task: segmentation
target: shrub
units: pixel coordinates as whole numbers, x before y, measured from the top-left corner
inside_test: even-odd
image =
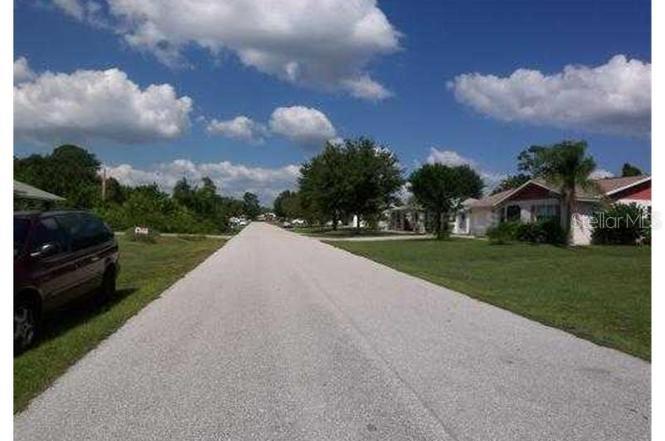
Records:
[[[647,210],[634,203],[632,204],[614,204],[605,210],[594,213],[592,220],[593,229],[592,236],[592,242],[596,244],[609,244],[632,245],[643,243],[650,244],[651,234],[650,216]]]
[[[159,236],[159,234],[155,229],[150,228],[148,234],[136,234],[136,227],[131,228],[127,229],[125,233],[127,237],[128,237],[130,241],[140,242],[153,244],[156,243]]]
[[[565,243],[565,233],[561,227],[558,218],[553,218],[531,223],[509,222],[502,222],[495,226],[488,229],[486,233],[491,243],[496,244],[505,244],[514,241],[520,241],[534,243],[541,243],[558,244]]]
[[[513,241],[517,239],[517,234],[518,230],[521,226],[521,224],[517,222],[501,222],[495,226],[488,228],[486,234],[491,244],[505,244],[509,242]]]
[[[516,236],[517,240],[527,242],[536,243],[560,244],[565,243],[565,233],[558,218],[551,218],[531,223],[520,224],[517,229]]]

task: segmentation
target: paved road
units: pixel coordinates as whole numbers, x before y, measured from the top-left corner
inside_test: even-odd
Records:
[[[535,441],[544,440],[648,440],[650,421],[650,364],[590,343],[333,248],[325,244],[257,222],[248,227],[67,372],[15,419],[16,440],[423,440]]]

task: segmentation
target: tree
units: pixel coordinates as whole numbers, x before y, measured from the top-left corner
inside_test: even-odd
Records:
[[[173,199],[178,203],[184,206],[189,208],[193,208],[195,204],[195,192],[191,185],[185,177],[176,182],[173,191]]]
[[[622,177],[642,176],[644,174],[642,170],[635,166],[629,163],[624,163],[622,169]]]
[[[324,217],[332,220],[333,229],[337,229],[338,221],[347,214],[345,211],[348,206],[348,201],[350,190],[348,186],[348,174],[346,157],[342,146],[328,142],[321,153],[302,165],[300,171],[301,175],[298,181],[299,185],[299,191],[302,197],[302,202],[304,207],[317,210]]]
[[[127,197],[126,187],[120,184],[115,178],[111,177],[106,177],[106,201],[110,203],[121,204],[125,202]]]
[[[80,208],[91,208],[101,196],[101,181],[98,175],[100,164],[95,155],[78,146],[72,145],[63,145],[58,147],[49,155],[43,156],[34,154],[26,158],[14,158],[14,176],[19,180],[65,198],[68,206]]]
[[[256,194],[249,192],[245,192],[243,196],[243,203],[244,213],[247,217],[251,219],[255,219],[261,212],[261,208],[259,202],[259,200]]]
[[[595,189],[595,185],[589,176],[596,166],[594,159],[586,155],[587,143],[583,141],[565,141],[549,146],[532,146],[520,153],[518,157],[519,165],[519,170],[527,172],[536,177],[542,177],[547,181],[558,186],[562,197],[563,213],[563,227],[568,242],[570,242],[572,229],[572,218],[576,202],[576,194],[577,188],[588,190]]]
[[[278,217],[285,218],[298,218],[305,217],[305,211],[301,204],[301,198],[298,192],[287,190],[285,190],[277,196],[273,204],[273,211]]]
[[[302,166],[299,184],[300,208],[312,215],[319,212],[323,217],[332,220],[333,228],[337,228],[338,221],[355,214],[359,217],[375,217],[395,199],[395,193],[403,182],[397,157],[385,147],[378,145],[371,139],[361,138],[345,140],[343,144],[335,143],[327,143],[324,151]]]
[[[361,137],[353,140],[345,140],[344,146],[345,162],[345,168],[348,172],[345,177],[345,187],[349,189],[349,195],[345,200],[347,204],[344,211],[358,216],[357,228],[360,229],[360,218],[375,219],[386,208],[392,203],[396,201],[395,193],[403,183],[399,163],[395,155],[385,147],[377,145],[373,140]]]
[[[491,195],[496,194],[501,192],[519,187],[530,180],[531,176],[527,174],[523,173],[519,173],[515,175],[510,175],[505,178],[492,190]]]
[[[409,178],[411,190],[417,202],[434,215],[435,231],[438,239],[445,238],[449,235],[447,225],[449,216],[463,200],[471,197],[476,198],[480,197],[484,184],[480,176],[469,165],[455,166],[449,166],[438,164],[426,164],[412,173]]]
[[[280,193],[275,199],[273,203],[273,210],[276,216],[283,218],[287,216],[285,209],[285,202],[291,198],[296,193],[289,190],[285,190]]]

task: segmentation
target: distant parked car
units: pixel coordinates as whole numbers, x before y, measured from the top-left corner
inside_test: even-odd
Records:
[[[293,221],[292,219],[292,224],[297,227],[299,227],[306,226],[307,222],[303,219],[294,219]]]
[[[292,223],[288,221],[284,221],[282,224],[282,227],[286,229],[290,229],[293,228],[293,224]]]
[[[107,299],[115,293],[117,276],[119,271],[118,246],[113,233],[101,219],[87,212],[79,211],[55,211],[51,212],[18,212],[14,214],[14,347],[17,352],[24,350],[33,344],[38,334],[42,318],[44,314],[81,296],[94,292],[102,299]]]

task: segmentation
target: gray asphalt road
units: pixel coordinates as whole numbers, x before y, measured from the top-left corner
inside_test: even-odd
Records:
[[[14,420],[17,440],[480,440],[534,441],[541,440],[648,440],[650,432],[650,365],[627,355],[598,346],[320,243],[264,224],[253,223],[73,367]]]

